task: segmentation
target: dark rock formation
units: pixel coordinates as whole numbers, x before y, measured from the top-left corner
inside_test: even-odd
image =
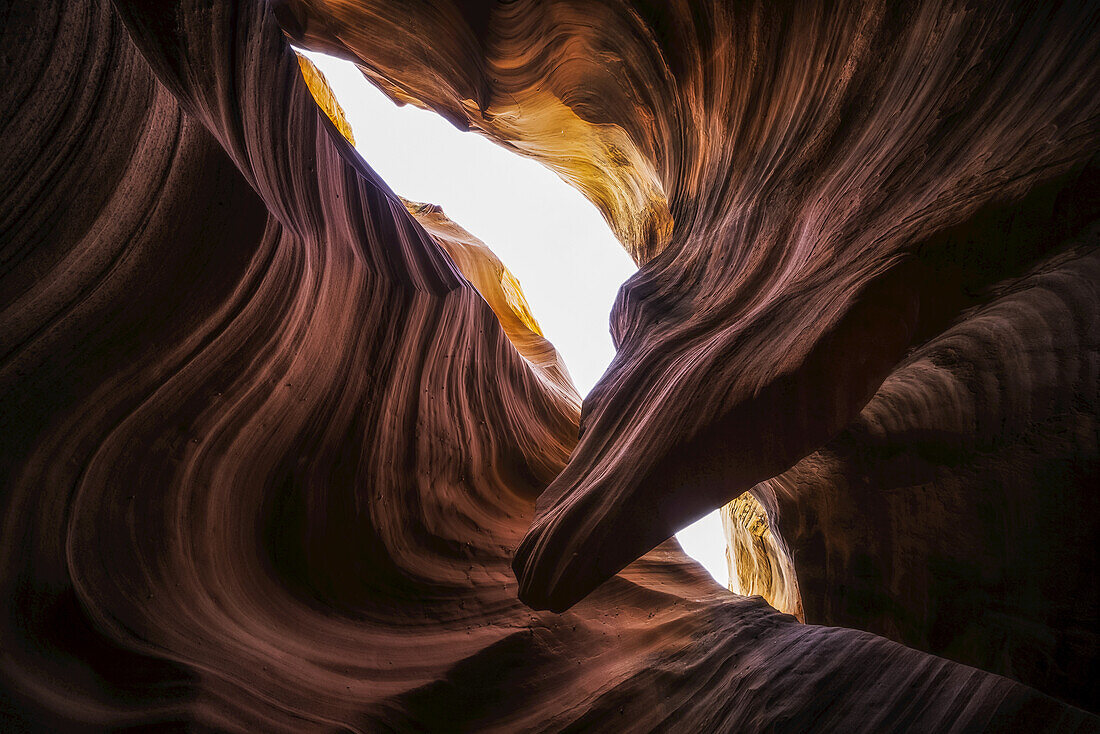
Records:
[[[790,546],[808,619],[875,631],[910,645],[1007,675],[1095,709],[1100,697],[1100,604],[1097,523],[1100,511],[1097,441],[1100,323],[1100,231],[1094,226],[1027,276],[992,290],[988,302],[912,353],[893,372],[858,418],[826,447],[753,491],[770,499]]]
[[[502,729],[862,731],[1100,730],[1096,709],[1097,251],[1097,9],[1089,4],[892,5],[730,7],[723,3],[560,2],[378,3],[43,0],[3,8],[0,179],[0,722],[10,730],[187,725],[237,731]],[[368,167],[313,99],[283,32],[309,47],[351,55],[396,97],[432,107],[556,168],[597,202],[643,268],[623,289],[611,319],[619,356],[580,412],[565,371],[490,252],[430,207],[405,206]],[[776,542],[793,564],[807,620],[869,629],[813,626],[721,589],[668,538],[679,526],[753,488]]]
[[[1003,3],[981,7],[933,1],[899,8],[877,2],[810,10],[783,4],[740,10],[717,3],[673,3],[659,9],[620,3],[523,2],[419,20],[381,11],[381,4],[294,0],[284,10],[292,33],[331,52],[357,55],[366,72],[398,98],[424,104],[559,168],[599,204],[644,268],[624,288],[612,320],[619,356],[584,406],[583,436],[567,467],[540,499],[536,521],[516,559],[523,598],[541,608],[564,609],[678,527],[796,463],[858,416],[823,457],[812,457],[756,491],[776,511],[773,559],[748,575],[790,568],[782,527],[788,523],[802,585],[788,577],[784,594],[801,585],[809,620],[861,627],[1007,674],[1096,708],[1098,638],[1097,391],[1100,348],[1092,224],[1100,215],[1095,154],[1100,137],[1100,45],[1096,4]],[[567,136],[575,157],[562,159],[563,142],[537,134],[559,101],[594,132]],[[615,139],[623,163],[590,169]],[[781,485],[782,508],[767,497]]]

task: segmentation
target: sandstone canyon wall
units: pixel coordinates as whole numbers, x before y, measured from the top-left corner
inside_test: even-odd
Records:
[[[55,731],[154,726],[242,731],[524,730],[831,731],[1097,731],[1097,384],[1100,371],[1100,271],[1095,153],[1100,143],[1100,9],[1090,3],[741,4],[721,2],[171,2],[39,0],[2,7],[0,126],[0,726]],[[594,200],[642,268],[622,289],[610,321],[619,354],[584,404],[503,263],[434,207],[401,201],[355,152],[333,106],[318,107],[289,42],[351,58],[393,97],[427,107],[548,165]],[[719,587],[668,538],[687,522],[734,499],[752,511],[728,512],[731,537],[742,541],[745,587],[809,622]]]

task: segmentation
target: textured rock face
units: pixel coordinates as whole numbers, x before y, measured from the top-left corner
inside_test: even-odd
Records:
[[[867,629],[927,650],[1007,675],[1094,708],[1100,698],[1096,525],[1100,512],[1096,448],[1100,293],[1099,231],[1094,227],[1027,276],[993,290],[991,300],[906,357],[854,423],[820,451],[753,490],[773,506],[791,548],[808,620]]]
[[[373,3],[295,0],[284,9],[288,28],[302,40],[354,58],[396,98],[427,106],[554,166],[598,202],[644,268],[623,290],[612,321],[620,354],[584,407],[583,436],[567,467],[540,499],[535,523],[516,559],[523,597],[536,606],[562,609],[687,521],[790,466],[856,418],[830,448],[756,490],[777,515],[766,539],[729,511],[731,547],[740,558],[744,587],[797,614],[799,569],[810,620],[863,627],[1007,674],[1096,707],[1098,698],[1097,487],[1098,324],[1091,222],[1097,218],[1097,8],[1006,3],[983,8],[932,1],[901,9],[873,3],[831,9],[729,8],[720,3],[670,4],[658,10],[618,3],[521,2],[412,22]],[[559,102],[596,132],[566,138],[591,143],[563,164],[558,143],[537,132]],[[624,163],[581,174],[613,137]],[[672,226],[641,226],[667,207]],[[782,528],[790,521],[795,559],[787,558]]]
[[[736,593],[749,596],[760,596],[776,609],[792,614],[804,622],[805,617],[798,586],[797,575],[786,544],[774,529],[769,514],[752,493],[745,493],[722,508],[721,516],[724,532],[727,539],[727,559],[730,589]]]
[[[151,3],[84,1],[12,4],[1,30],[6,85],[0,90],[0,427],[0,716],[6,728],[58,729],[187,724],[226,730],[544,729],[819,730],[1098,730],[1100,721],[1065,700],[1095,708],[1096,619],[1097,291],[1095,175],[1097,16],[1092,6],[861,6],[811,9],[604,3]],[[395,95],[430,107],[549,163],[597,202],[643,268],[624,288],[611,319],[620,354],[581,412],[566,373],[498,259],[434,208],[400,201],[374,174],[315,103],[282,31],[302,44],[353,56]],[[808,621],[861,627],[983,667],[980,671],[857,629],[803,625],[758,600],[722,591],[667,538],[679,525],[752,489],[792,566]]]
[[[625,241],[644,268],[624,288],[612,320],[619,356],[584,407],[583,437],[565,470],[540,500],[540,513],[517,561],[525,598],[536,605],[563,609],[688,520],[793,465],[852,420],[910,348],[933,337],[988,296],[986,290],[1049,257],[1095,215],[1094,172],[1083,170],[1098,144],[1096,8],[1074,4],[1054,10],[1025,2],[980,8],[937,1],[897,8],[879,2],[809,10],[779,5],[741,10],[720,3],[664,4],[658,9],[615,2],[483,4],[463,14],[456,7],[415,21],[378,3],[295,0],[282,7],[286,27],[303,42],[355,58],[398,99],[415,101],[543,160],[560,161],[561,152],[534,130],[558,101],[570,108],[601,139],[621,139],[622,164],[583,176],[583,164],[557,164],[600,204],[618,232],[648,232]],[[652,187],[624,182],[623,168],[638,182],[654,173],[658,191],[634,207],[611,204]],[[667,206],[672,226],[640,227],[648,212]],[[550,94],[556,102],[524,104],[531,96]],[[575,151],[584,162],[600,158],[586,149]],[[620,188],[618,198],[597,193]]]

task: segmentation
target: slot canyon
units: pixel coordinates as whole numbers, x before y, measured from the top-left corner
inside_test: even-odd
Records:
[[[778,0],[13,0],[0,6],[0,731],[259,731],[1100,732],[1100,3],[1029,0]],[[400,198],[353,147],[353,132],[324,76],[297,48],[350,60],[382,92],[544,165],[593,202],[637,267],[605,315],[617,352],[584,399],[504,260],[434,203]],[[718,509],[731,573],[727,589],[682,551],[674,533]]]

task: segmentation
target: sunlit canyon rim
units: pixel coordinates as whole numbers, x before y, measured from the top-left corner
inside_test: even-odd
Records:
[[[137,727],[231,731],[1099,731],[1100,291],[1100,5],[1088,2],[778,2],[570,0],[495,2],[29,0],[1,5],[0,140],[0,729],[74,731]],[[393,99],[426,108],[551,168],[599,208],[640,270],[623,285],[609,318],[617,355],[583,402],[506,264],[432,204],[401,201],[354,150],[337,101],[291,45],[350,59]],[[720,587],[670,539],[679,528],[721,507],[736,593]]]

